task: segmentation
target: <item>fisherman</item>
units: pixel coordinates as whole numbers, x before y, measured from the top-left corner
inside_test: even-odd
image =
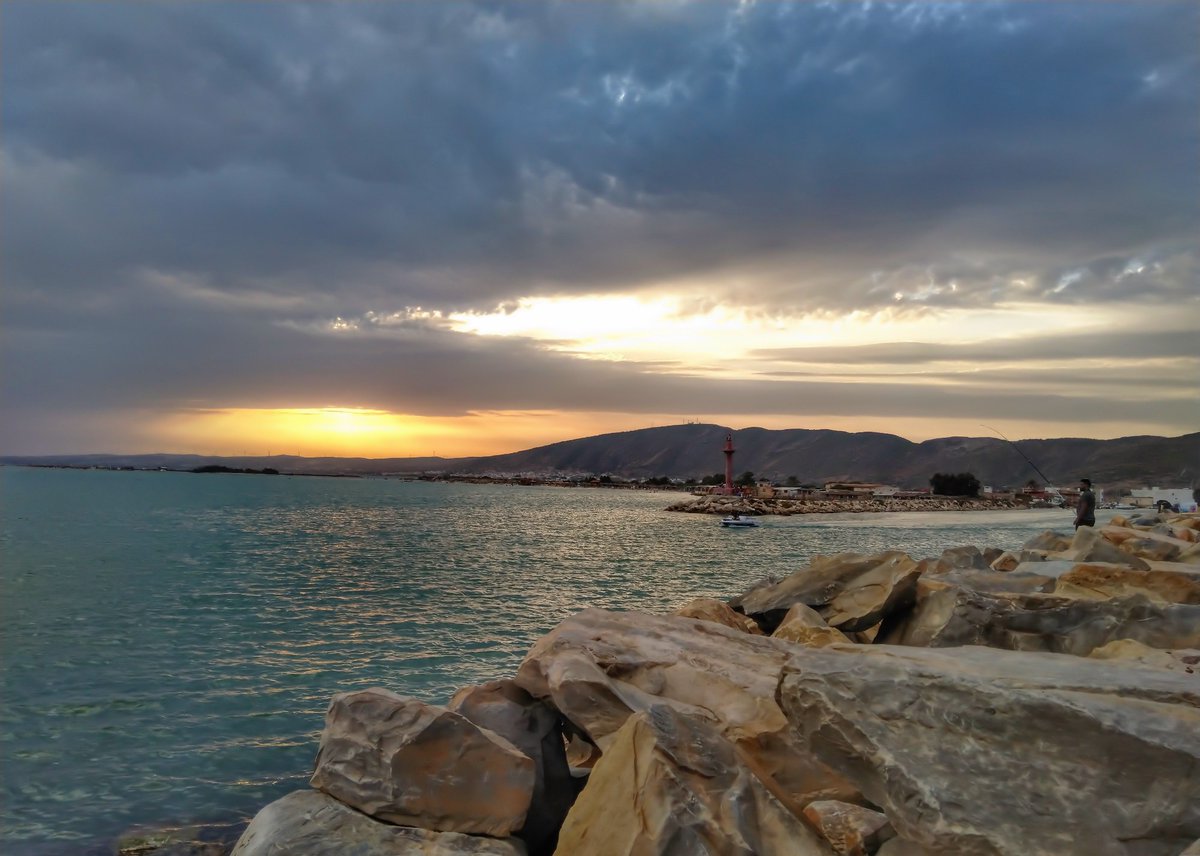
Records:
[[[1095,495],[1092,490],[1090,478],[1081,478],[1080,487],[1074,523],[1076,530],[1081,526],[1094,527],[1096,502]]]

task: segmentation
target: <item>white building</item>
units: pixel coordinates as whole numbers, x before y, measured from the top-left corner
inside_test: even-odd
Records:
[[[1150,508],[1156,506],[1158,502],[1165,501],[1178,508],[1182,512],[1197,511],[1197,504],[1191,488],[1169,488],[1152,487],[1150,488],[1132,489],[1130,503],[1138,507]]]

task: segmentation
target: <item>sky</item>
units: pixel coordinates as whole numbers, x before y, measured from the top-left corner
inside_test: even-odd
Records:
[[[391,456],[495,454],[588,435],[696,421],[730,426],[881,431],[919,440],[947,436],[1070,437],[1175,436],[1200,430],[1200,5],[1193,2],[678,2],[25,3],[0,3],[0,454],[171,452]]]

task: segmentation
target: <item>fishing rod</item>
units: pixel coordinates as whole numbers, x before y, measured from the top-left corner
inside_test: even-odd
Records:
[[[1019,447],[1016,443],[1008,438],[996,428],[981,423],[981,425],[997,434],[1012,446],[1043,480],[1048,487],[1053,487],[1051,481],[1023,451]]]

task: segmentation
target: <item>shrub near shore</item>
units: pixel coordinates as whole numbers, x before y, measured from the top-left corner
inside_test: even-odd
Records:
[[[445,708],[376,688],[343,693],[332,699],[310,789],[298,791],[262,809],[233,850],[236,856],[336,854],[561,854],[567,856],[734,854],[741,856],[903,856],[1022,854],[1160,856],[1200,853],[1200,531],[1200,514],[1117,518],[1108,526],[1065,534],[1045,531],[1015,552],[961,545],[920,561],[898,551],[818,557],[788,577],[766,580],[727,602],[700,598],[666,616],[588,609],[568,619],[535,644],[513,677],[462,689]]]

